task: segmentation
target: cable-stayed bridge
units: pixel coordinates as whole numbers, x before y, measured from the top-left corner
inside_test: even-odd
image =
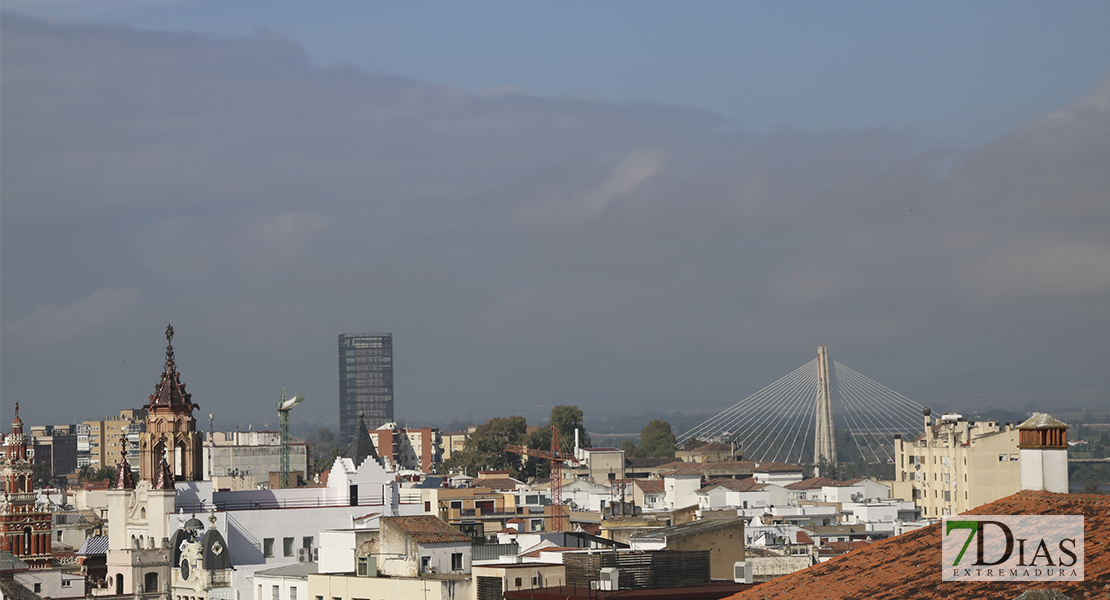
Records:
[[[920,431],[923,406],[838,362],[829,360],[826,346],[820,346],[816,358],[752,395],[679,436],[676,441],[680,445],[693,438],[705,441],[738,442],[746,459],[807,464],[846,462],[861,458],[870,463],[893,461],[893,435],[913,436]]]

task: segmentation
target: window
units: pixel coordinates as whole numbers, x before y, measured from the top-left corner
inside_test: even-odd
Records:
[[[421,557],[421,572],[429,572],[430,564],[430,557],[426,556]]]
[[[289,592],[289,600],[297,600],[297,589],[294,585],[294,587],[290,587]]]
[[[263,551],[264,557],[269,558],[274,557],[274,538],[265,538],[263,542]]]
[[[64,587],[70,587],[72,582],[72,580],[66,579],[61,581],[61,586]]]
[[[304,536],[302,539],[302,548],[313,548],[314,537],[312,536]]]
[[[998,459],[1000,463],[1001,462],[1005,462],[1007,458],[1005,454],[1000,454]]]
[[[280,600],[280,585],[272,585],[272,600]]]
[[[39,594],[42,590],[42,584],[38,582],[34,583],[34,592]]]
[[[283,539],[283,556],[288,557],[293,556],[294,544],[294,537],[287,537]]]
[[[463,553],[451,553],[451,570],[456,571],[463,569]]]
[[[520,588],[522,585],[522,578],[518,577],[516,578],[515,579],[515,587]]]
[[[1017,454],[1010,454],[1008,459],[1012,462],[1017,462],[1019,459],[1019,455]]]
[[[362,556],[364,557],[357,557],[357,569],[356,574],[360,577],[366,577],[371,575],[369,567],[369,557]]]

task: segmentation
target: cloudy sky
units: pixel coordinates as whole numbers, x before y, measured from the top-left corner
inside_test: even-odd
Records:
[[[25,421],[62,423],[102,417],[145,402],[161,371],[166,323],[173,323],[179,368],[203,418],[214,412],[217,426],[271,422],[282,384],[309,397],[299,417],[325,426],[338,420],[337,333],[388,331],[394,334],[397,417],[416,422],[519,414],[538,419],[556,404],[579,404],[589,415],[726,408],[812,359],[823,339],[835,360],[924,403],[981,394],[1018,398],[1089,390],[1110,409],[1110,3],[856,3],[483,3],[287,3],[275,2],[11,0],[0,20],[0,343],[3,419],[18,399]]]

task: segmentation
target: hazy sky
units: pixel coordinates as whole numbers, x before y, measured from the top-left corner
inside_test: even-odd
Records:
[[[397,417],[413,421],[523,414],[534,420],[556,404],[578,404],[589,414],[722,409],[811,360],[823,339],[835,360],[924,403],[954,396],[1090,390],[1110,406],[1110,3],[651,3],[326,3],[167,1],[7,1],[0,23],[0,401],[5,422],[16,399],[27,422],[80,422],[144,404],[162,369],[165,324],[173,322],[179,368],[203,419],[214,412],[217,425],[271,422],[282,384],[309,397],[294,418],[329,425],[338,418],[337,333],[393,332]]]

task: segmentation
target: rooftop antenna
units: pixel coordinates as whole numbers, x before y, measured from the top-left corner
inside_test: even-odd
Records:
[[[281,399],[277,406],[280,424],[281,449],[280,485],[281,489],[287,489],[289,486],[289,475],[290,471],[289,460],[290,447],[289,424],[288,416],[291,409],[305,400],[304,396],[299,394],[288,399],[285,385],[283,385]]]

